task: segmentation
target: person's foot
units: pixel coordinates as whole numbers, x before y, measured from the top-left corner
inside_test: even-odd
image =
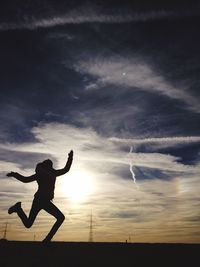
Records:
[[[41,242],[47,244],[51,242],[52,241],[48,238],[46,238]]]
[[[21,202],[17,202],[16,204],[12,206],[8,209],[8,213],[11,214],[18,211],[21,207]]]

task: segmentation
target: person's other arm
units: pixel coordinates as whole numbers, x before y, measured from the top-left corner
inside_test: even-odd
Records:
[[[68,155],[68,159],[64,168],[57,170],[55,170],[56,177],[57,176],[59,176],[64,174],[68,172],[69,171],[72,164],[73,158],[73,151],[72,149]]]
[[[24,183],[28,183],[36,180],[36,176],[35,174],[30,176],[24,176],[16,172],[11,172],[6,175],[9,177],[13,177],[20,181]]]

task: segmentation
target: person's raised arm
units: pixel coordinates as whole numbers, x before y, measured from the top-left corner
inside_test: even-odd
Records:
[[[16,172],[9,172],[11,173],[7,173],[8,178],[9,177],[13,177],[20,181],[24,183],[28,183],[36,180],[36,176],[35,174],[30,176],[26,176],[26,177]]]
[[[64,168],[56,170],[55,171],[56,176],[59,176],[64,174],[68,172],[69,171],[72,164],[73,158],[73,151],[72,149],[68,155],[68,159]]]

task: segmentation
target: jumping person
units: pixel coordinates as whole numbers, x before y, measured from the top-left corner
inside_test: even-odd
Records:
[[[9,208],[8,211],[9,214],[16,212],[20,218],[22,222],[26,228],[30,228],[33,224],[40,210],[44,210],[55,217],[57,220],[43,242],[49,242],[53,237],[63,222],[65,218],[64,214],[52,203],[54,196],[54,191],[55,187],[56,177],[63,175],[69,171],[73,160],[73,153],[72,149],[68,155],[68,159],[66,164],[63,169],[56,170],[53,168],[53,164],[51,160],[46,160],[36,165],[35,174],[27,177],[23,176],[16,172],[11,172],[6,175],[9,177],[13,177],[20,181],[24,183],[28,183],[33,181],[37,181],[38,185],[38,189],[34,196],[34,198],[30,212],[29,217],[27,217],[23,210],[21,206],[21,202],[18,202],[14,205]]]

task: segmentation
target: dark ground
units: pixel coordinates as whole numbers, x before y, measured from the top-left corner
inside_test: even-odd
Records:
[[[88,243],[58,242],[53,242],[49,244],[45,244],[37,242],[0,241],[0,266],[3,267],[18,266],[22,267],[24,266],[28,267],[37,266],[52,267],[50,266],[58,267],[62,266],[79,267],[90,266],[94,267],[99,266],[105,267],[106,266],[154,266],[177,266],[175,267],[184,266],[200,266],[200,244],[153,244],[131,243]]]

